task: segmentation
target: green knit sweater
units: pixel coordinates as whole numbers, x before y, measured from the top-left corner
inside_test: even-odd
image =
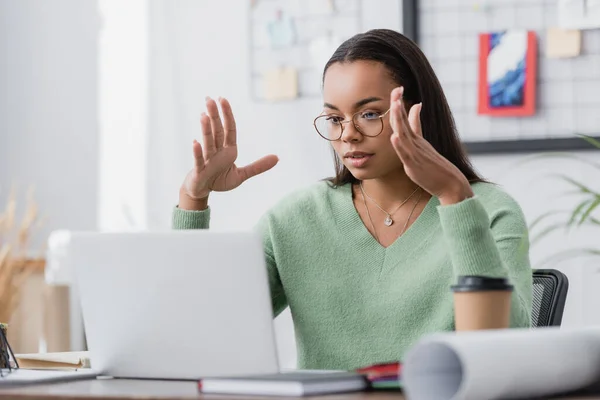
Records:
[[[298,355],[298,367],[312,369],[351,369],[376,363],[402,359],[405,352],[425,333],[454,330],[452,293],[450,287],[459,275],[481,275],[493,277],[508,277],[515,288],[512,300],[511,327],[529,327],[531,318],[532,274],[528,257],[527,226],[520,207],[510,196],[493,184],[479,183],[473,185],[474,197],[453,205],[441,206],[437,198],[432,197],[416,221],[390,247],[384,248],[369,233],[355,209],[350,184],[334,188],[324,181],[315,185],[287,196],[260,219],[257,228],[262,233],[274,311],[276,316],[289,305],[294,322]],[[187,211],[175,208],[173,212],[173,229],[205,229],[209,228],[210,208],[204,211]]]

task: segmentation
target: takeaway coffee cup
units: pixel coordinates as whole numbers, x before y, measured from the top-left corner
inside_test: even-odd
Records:
[[[504,278],[492,278],[480,276],[460,276],[456,285],[451,286],[454,296],[454,303],[455,325],[456,331],[464,331],[488,329],[501,329],[509,327],[511,296],[514,287]]]

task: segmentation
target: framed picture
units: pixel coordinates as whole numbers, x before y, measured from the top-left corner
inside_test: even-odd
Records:
[[[554,77],[548,75],[550,63],[559,64],[558,60],[549,60],[546,52],[538,58],[538,35],[543,35],[546,29],[535,32],[515,29],[504,32],[492,32],[484,34],[468,33],[476,38],[473,57],[463,60],[461,67],[477,68],[480,79],[461,83],[459,90],[469,93],[469,104],[458,111],[470,121],[481,122],[481,127],[475,123],[462,143],[469,154],[504,154],[593,150],[598,150],[577,134],[586,135],[600,140],[600,126],[591,126],[598,120],[595,110],[588,106],[586,110],[577,110],[577,118],[575,122],[575,105],[567,104],[570,118],[559,121],[568,127],[546,132],[546,126],[551,126],[557,118],[549,118],[549,113],[557,109],[550,109],[537,97],[548,96],[549,81]],[[418,0],[402,0],[404,33],[419,44],[418,31],[430,41],[443,37],[446,32],[440,32],[432,22],[420,29],[418,25],[420,18],[430,18],[439,11],[429,3],[420,8]],[[536,82],[538,68],[544,77],[540,82]],[[504,130],[517,129],[514,135],[505,135]],[[593,63],[587,62],[590,72],[596,68]],[[479,128],[485,138],[476,137]],[[572,76],[570,81],[575,83],[578,77]],[[503,131],[502,135],[494,136],[496,131]],[[469,5],[460,3],[466,9]],[[415,36],[410,36],[412,28]],[[443,62],[438,68],[444,68]],[[481,56],[476,56],[478,49]],[[577,60],[586,64],[585,60]]]
[[[494,116],[529,116],[535,114],[536,92],[537,50],[535,33],[523,30],[510,30],[499,32],[479,34],[479,45],[480,49],[479,62],[478,114]]]
[[[539,62],[547,62],[537,59],[537,41],[535,32],[522,30],[510,30],[501,32],[479,34],[479,80],[477,89],[478,101],[477,111],[479,115],[489,116],[494,119],[505,117],[527,117],[536,115],[537,72]],[[517,139],[501,139],[489,141],[468,141],[463,143],[470,154],[527,153],[565,151],[597,150],[594,146],[576,135],[576,130],[569,136],[548,138],[531,136],[527,138],[527,132],[522,133],[524,137]],[[587,135],[600,141],[600,136],[596,132]]]

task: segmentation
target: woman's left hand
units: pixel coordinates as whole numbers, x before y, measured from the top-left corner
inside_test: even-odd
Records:
[[[391,138],[392,144],[403,164],[405,172],[412,181],[434,196],[438,197],[442,205],[454,204],[473,196],[472,190],[468,181],[461,171],[449,161],[437,152],[429,142],[423,138],[420,117],[422,103],[414,104],[407,115],[402,96],[404,88],[395,88],[391,94],[391,101],[390,120],[393,131]]]

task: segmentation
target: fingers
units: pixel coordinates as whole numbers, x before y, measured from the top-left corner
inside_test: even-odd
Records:
[[[197,170],[201,170],[204,166],[204,159],[201,145],[198,141],[194,140],[193,143],[193,152],[195,163],[195,167]]]
[[[224,146],[235,146],[237,140],[236,125],[231,106],[227,99],[221,97],[220,103],[224,121]]]
[[[394,113],[400,115],[396,123],[401,125],[402,130],[394,130],[391,140],[393,146],[401,160],[406,164],[413,160],[415,155],[422,147],[423,141],[416,140],[419,136],[422,137],[422,132],[420,116],[422,106],[422,102],[411,106],[408,116],[406,115],[406,111],[403,105],[396,105],[402,110],[398,110]],[[398,99],[396,103],[401,102]]]
[[[277,156],[273,155],[268,155],[240,169],[240,173],[244,181],[252,177],[265,172],[269,170],[275,166],[279,160]]]
[[[402,86],[394,89],[391,94],[391,122],[395,132],[404,133],[405,135],[414,134],[412,135],[422,136],[422,129],[420,117],[422,106],[422,102],[411,106],[408,115],[406,112],[406,106],[403,95],[404,89]],[[409,128],[408,130],[401,132],[402,128]]]
[[[200,119],[202,132],[203,136],[204,150],[204,157],[207,159],[211,157],[216,151],[210,120],[207,114],[203,112]]]
[[[405,137],[409,138],[413,136],[412,128],[408,122],[408,116],[406,110],[406,105],[404,101],[403,94],[403,88],[401,88],[401,95],[399,99],[395,103],[397,109],[397,113],[399,117],[401,126],[401,130]]]
[[[412,152],[409,150],[411,146],[406,140],[403,141],[398,133],[394,133],[390,139],[393,147],[401,161],[406,165],[410,161]]]
[[[403,128],[402,127],[402,116],[401,116],[398,104],[399,100],[398,99],[394,100],[393,91],[392,94],[392,98],[390,108],[390,123],[394,133],[402,133]]]
[[[219,113],[217,105],[215,101],[208,96],[206,99],[206,105],[212,131],[214,144],[216,149],[218,150],[222,148],[224,143],[224,130]]]
[[[407,128],[410,128],[406,122],[407,118],[402,98],[404,87],[399,87],[401,88],[396,88],[392,91],[391,98],[390,122],[393,130],[396,133],[403,136],[407,136],[412,132],[407,132]]]
[[[422,103],[419,103],[412,106],[409,111],[408,118],[408,122],[410,126],[413,133],[419,136],[423,136],[421,125],[421,121],[420,116],[421,115]]]
[[[403,94],[403,87],[393,89],[391,96],[391,104],[390,121],[394,132],[390,139],[393,146],[400,159],[405,163],[410,159],[411,150],[414,146],[413,139],[413,133],[410,124],[408,123],[408,119],[402,98]]]
[[[401,87],[394,88],[391,93],[391,102],[394,103],[394,102],[399,100],[402,98],[404,90],[404,87],[401,86]]]

